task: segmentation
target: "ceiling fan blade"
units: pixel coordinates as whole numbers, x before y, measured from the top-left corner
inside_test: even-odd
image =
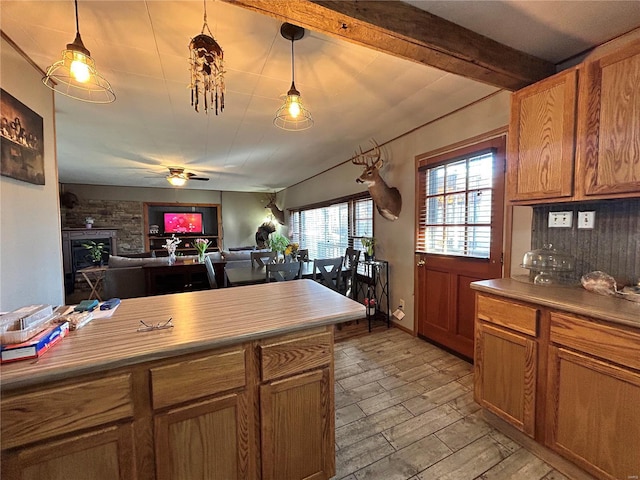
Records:
[[[196,180],[205,181],[209,181],[209,178],[205,177],[190,176],[189,179],[190,180]]]

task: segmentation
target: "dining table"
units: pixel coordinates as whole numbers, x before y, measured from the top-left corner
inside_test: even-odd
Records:
[[[225,270],[229,286],[255,285],[254,284],[266,283],[266,266],[256,266],[254,267],[237,267],[225,268]],[[302,262],[302,278],[312,279],[314,272],[314,263],[312,262]],[[347,275],[351,273],[351,269],[343,267],[342,272],[343,275]]]

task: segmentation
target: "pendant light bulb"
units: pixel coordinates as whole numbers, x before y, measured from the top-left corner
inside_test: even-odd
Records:
[[[298,96],[289,96],[289,107],[288,109],[290,114],[292,118],[296,118],[300,115],[301,109]]]
[[[84,55],[74,53],[74,57],[79,57],[71,62],[70,70],[73,76],[77,81],[81,83],[85,83],[89,81],[90,77],[90,71],[89,67],[83,58],[79,58]]]

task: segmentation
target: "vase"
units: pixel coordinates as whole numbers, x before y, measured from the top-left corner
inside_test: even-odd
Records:
[[[205,252],[198,252],[197,257],[198,264],[199,263],[204,263],[205,261]]]
[[[176,260],[176,256],[175,252],[169,252],[168,259],[168,263],[169,265],[173,265],[174,264]]]

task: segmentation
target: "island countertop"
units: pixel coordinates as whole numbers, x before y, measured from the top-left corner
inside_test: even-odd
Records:
[[[517,300],[539,304],[548,307],[640,329],[640,303],[610,296],[605,296],[590,292],[579,286],[542,286],[506,278],[504,279],[485,280],[471,283],[471,288],[481,292],[497,295]]]
[[[239,343],[362,318],[366,315],[364,306],[311,280],[299,280],[291,282],[277,282],[266,284],[123,300],[111,318],[96,319],[68,336],[38,360],[28,360],[5,364],[0,369],[0,386],[3,391],[115,368]],[[137,331],[141,321],[154,325],[165,322],[171,317],[174,328],[141,332]]]

